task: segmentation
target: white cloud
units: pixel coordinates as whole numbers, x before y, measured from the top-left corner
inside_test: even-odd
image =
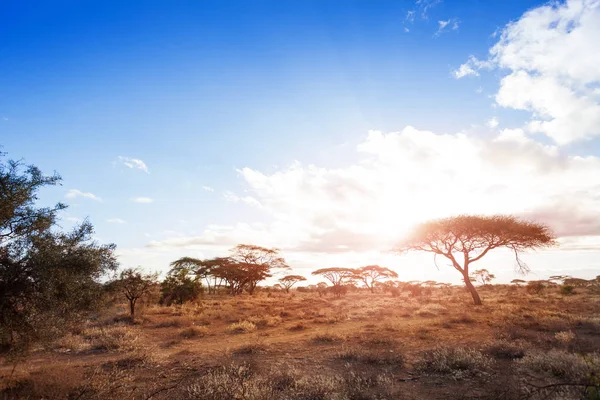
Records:
[[[223,248],[248,241],[279,247],[290,252],[313,254],[365,253],[371,251],[385,251],[412,225],[423,220],[464,213],[511,213],[524,216],[533,216],[548,223],[564,236],[600,235],[600,182],[591,186],[600,167],[600,158],[566,156],[555,146],[543,145],[532,140],[520,129],[504,129],[493,141],[463,134],[437,134],[408,126],[400,132],[384,133],[374,130],[356,147],[358,159],[353,165],[341,168],[327,168],[297,163],[269,174],[249,168],[242,168],[239,172],[252,196],[241,197],[229,191],[223,194],[227,201],[257,203],[271,222],[259,223],[239,223],[233,226],[210,226],[200,236],[180,237],[150,243],[153,248]],[[558,201],[562,204],[577,204],[581,222],[571,224],[567,213],[549,213]]]
[[[214,188],[213,188],[209,186],[202,186],[202,189],[208,192],[214,192]]]
[[[138,198],[133,198],[132,201],[138,203],[152,203],[153,201],[154,200],[148,197],[136,197]]]
[[[84,192],[77,189],[71,189],[66,193],[65,197],[71,199],[79,197],[85,198],[97,201],[101,201],[101,198],[90,192]]]
[[[127,222],[119,218],[111,218],[106,220],[109,223],[123,224]]]
[[[455,18],[450,18],[452,19],[444,20],[439,20],[438,23],[438,29],[435,34],[435,36],[438,36],[445,32],[449,30],[452,31],[458,30],[460,22],[459,20]]]
[[[509,72],[500,80],[500,87],[495,97],[497,104],[503,107],[531,112],[531,119],[524,128],[531,133],[543,133],[560,145],[600,136],[600,94],[598,90],[600,83],[600,53],[597,48],[600,41],[600,0],[569,0],[561,3],[555,2],[530,10],[501,30],[499,40],[490,50],[489,60],[479,64],[473,56],[454,73],[457,78],[470,75],[477,75],[477,70],[483,67],[492,66]]]
[[[226,191],[224,194],[224,199],[229,202],[236,203],[242,202],[252,206],[259,207],[261,206],[260,202],[251,196],[239,196],[230,191]]]
[[[131,169],[138,169],[143,171],[147,173],[149,173],[148,167],[147,166],[144,161],[138,159],[120,156],[118,158],[119,162]]]
[[[470,56],[466,63],[462,64],[458,69],[453,72],[453,74],[456,79],[460,79],[467,76],[480,76],[479,71],[481,69],[490,68],[493,66],[491,62],[487,61],[480,60],[473,56]]]
[[[486,126],[487,126],[490,128],[494,129],[498,127],[499,123],[498,119],[496,117],[492,117],[491,119],[486,122]]]

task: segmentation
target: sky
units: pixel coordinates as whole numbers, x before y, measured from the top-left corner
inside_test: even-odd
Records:
[[[87,218],[95,225],[97,242],[116,244],[121,266],[166,272],[171,261],[183,256],[205,258],[224,255],[239,242],[279,248],[294,272],[307,276],[316,268],[378,264],[396,270],[402,280],[434,280],[459,283],[458,272],[424,254],[395,255],[389,250],[412,226],[426,220],[461,214],[512,214],[548,224],[559,237],[560,247],[528,253],[523,257],[533,271],[524,279],[543,279],[560,273],[589,279],[600,274],[600,0],[483,2],[478,0],[354,1],[9,1],[0,2],[0,144],[7,157],[38,165],[45,173],[60,172],[63,186],[42,189],[39,204],[68,203],[59,223],[66,230]],[[502,283],[517,277],[514,259],[505,251],[487,254],[475,267],[490,269]]]

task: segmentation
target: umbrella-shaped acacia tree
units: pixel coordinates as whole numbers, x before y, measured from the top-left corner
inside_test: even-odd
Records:
[[[433,253],[434,257],[442,256],[450,260],[452,266],[462,274],[465,284],[472,296],[475,305],[481,305],[481,300],[477,291],[469,278],[469,269],[471,264],[481,259],[491,250],[498,248],[507,248],[514,253],[518,270],[524,273],[529,270],[519,257],[521,252],[525,250],[555,245],[555,236],[547,226],[538,223],[520,220],[513,216],[476,216],[463,215],[426,222],[418,226],[403,240],[395,247],[394,251],[401,254],[410,251],[421,251]]]

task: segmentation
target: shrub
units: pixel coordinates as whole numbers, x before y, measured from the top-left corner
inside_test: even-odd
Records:
[[[255,331],[257,328],[255,324],[251,322],[244,320],[245,321],[240,321],[236,323],[234,323],[228,326],[227,330],[231,333],[247,333]]]
[[[292,331],[298,331],[306,329],[306,325],[302,322],[298,322],[290,327],[288,329]]]
[[[320,333],[315,335],[311,338],[311,342],[317,344],[329,344],[342,342],[346,339],[345,338],[337,334],[327,333]]]
[[[524,346],[518,341],[509,341],[502,339],[491,344],[487,346],[486,351],[491,355],[497,358],[504,359],[516,359],[524,357],[525,353]]]
[[[266,351],[268,347],[263,344],[259,343],[253,343],[249,344],[241,345],[232,351],[233,354],[242,355],[248,355],[262,353]]]
[[[526,289],[529,294],[538,294],[542,293],[545,288],[545,285],[541,282],[536,281],[532,281],[527,283]]]
[[[139,347],[139,336],[132,328],[125,326],[118,326],[110,328],[94,328],[88,329],[83,332],[83,335],[86,340],[89,340],[92,348],[98,350],[133,350]]]
[[[590,376],[599,372],[600,364],[600,355],[596,354],[591,355],[586,358],[566,351],[553,349],[547,352],[539,352],[528,354],[519,361],[520,365],[530,370],[549,373],[555,377],[565,379],[574,383],[578,383],[585,382]]]
[[[560,293],[564,295],[571,295],[575,294],[575,287],[571,285],[562,285],[560,289]]]
[[[479,351],[460,347],[442,347],[421,353],[420,359],[415,364],[416,369],[427,373],[448,374],[452,375],[458,379],[468,376],[477,374],[490,368],[492,363],[491,359]]]
[[[554,336],[557,341],[563,344],[567,344],[571,342],[575,339],[576,335],[571,331],[560,331],[562,332],[557,332]]]
[[[359,348],[345,348],[337,354],[336,358],[349,362],[357,362],[374,365],[392,365],[398,367],[402,367],[404,364],[404,358],[402,354],[394,351],[386,350],[372,351],[374,350],[367,350]]]
[[[207,335],[208,333],[208,328],[204,327],[202,327],[193,326],[186,328],[182,329],[179,333],[180,336],[186,339],[188,339],[196,337],[202,337]]]

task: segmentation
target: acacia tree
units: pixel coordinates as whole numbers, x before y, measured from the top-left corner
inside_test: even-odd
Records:
[[[288,275],[279,279],[281,286],[285,289],[286,293],[289,293],[289,291],[293,286],[295,284],[301,281],[306,281],[306,278],[302,276],[298,275]]]
[[[521,279],[512,279],[510,283],[515,285],[518,286],[519,286],[526,283],[526,281]]]
[[[490,273],[487,269],[480,269],[471,273],[470,278],[472,282],[475,282],[479,283],[483,286],[487,285],[488,284],[494,279],[495,279],[495,275]]]
[[[52,339],[69,327],[68,323],[76,321],[85,313],[98,305],[103,290],[99,280],[104,274],[117,267],[113,245],[99,245],[93,241],[93,226],[86,220],[70,232],[61,232],[56,225],[57,213],[67,207],[60,202],[51,207],[36,207],[37,194],[42,187],[59,185],[62,178],[57,174],[46,176],[35,166],[27,166],[17,161],[1,161],[4,154],[0,153],[0,345],[7,346],[13,351],[26,350],[29,345],[39,340]]]
[[[400,254],[410,251],[422,251],[434,254],[434,261],[436,256],[442,256],[448,259],[453,267],[462,274],[465,284],[472,296],[475,305],[481,305],[480,296],[470,280],[469,271],[471,264],[481,259],[491,250],[499,248],[507,248],[514,253],[518,271],[525,273],[529,270],[526,264],[521,261],[520,253],[525,250],[555,245],[555,237],[548,227],[538,223],[520,220],[513,216],[476,216],[463,215],[427,222],[418,226],[402,241],[395,247],[394,251]]]
[[[333,292],[336,297],[340,297],[343,293],[342,287],[352,282],[356,277],[356,270],[351,268],[332,267],[332,268],[319,269],[310,273],[313,275],[318,275],[322,276],[331,282]]]
[[[240,291],[245,288],[251,296],[253,294],[258,282],[272,276],[271,270],[276,269],[290,269],[283,258],[279,254],[279,250],[275,248],[267,248],[255,245],[239,244],[230,250],[231,254],[229,258],[238,269],[238,274],[236,274],[239,279],[236,283]]]
[[[150,274],[145,274],[138,269],[130,268],[122,271],[118,278],[113,284],[122,292],[129,302],[130,312],[131,317],[135,317],[135,307],[138,300],[144,296],[149,295],[157,284],[158,277],[158,273]]]
[[[356,269],[355,276],[364,283],[367,288],[373,293],[375,288],[376,283],[381,280],[386,279],[398,278],[398,274],[394,271],[388,268],[382,267],[378,265],[369,265]]]

